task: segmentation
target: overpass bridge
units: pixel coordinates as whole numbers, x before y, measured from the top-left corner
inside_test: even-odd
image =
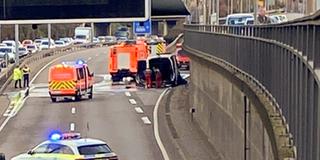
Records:
[[[319,48],[320,28],[319,24],[320,12],[314,13],[314,15],[283,24],[275,25],[249,26],[224,26],[202,25],[185,25],[184,50],[188,52],[192,59],[191,72],[191,83],[192,89],[190,104],[196,108],[195,116],[200,126],[213,144],[217,144],[219,150],[225,155],[226,159],[238,159],[237,156],[242,155],[244,159],[279,159],[290,158],[304,160],[311,160],[320,159],[320,147],[319,76],[320,59]],[[226,126],[233,126],[232,129]]]

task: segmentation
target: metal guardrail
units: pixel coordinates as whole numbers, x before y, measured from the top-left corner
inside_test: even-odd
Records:
[[[35,53],[30,56],[26,57],[22,59],[21,60],[19,65],[22,66],[26,64],[28,64],[27,65],[35,62],[41,59],[56,55],[56,54],[60,54],[64,52],[71,51],[83,48],[91,48],[98,45],[96,44],[98,43],[87,43],[89,44],[85,44],[73,45],[69,46],[60,48],[56,48],[48,50],[41,51],[37,53]],[[3,92],[7,86],[11,82],[12,78],[13,71],[16,65],[11,65],[0,78],[0,93],[4,93]]]
[[[257,81],[262,91],[270,101],[282,118],[282,125],[288,124],[286,128],[286,133],[292,133],[293,144],[297,146],[297,159],[306,160],[313,160],[320,159],[320,105],[319,88],[320,46],[319,42],[320,36],[320,25],[313,23],[295,25],[291,24],[260,26],[221,26],[199,25],[185,25],[185,45],[195,50],[210,54],[210,56],[221,59],[231,64],[246,73],[252,76],[251,80]]]

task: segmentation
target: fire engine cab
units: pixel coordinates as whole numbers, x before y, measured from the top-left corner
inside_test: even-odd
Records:
[[[49,75],[48,79],[49,83],[49,92],[52,102],[56,102],[58,97],[63,97],[67,98],[69,97],[73,98],[77,101],[81,100],[82,96],[86,96],[87,95],[89,99],[93,99],[93,78],[94,74],[90,72],[87,64],[82,60],[77,60],[79,61],[71,62],[64,62],[61,64],[56,65],[52,66],[49,70]]]

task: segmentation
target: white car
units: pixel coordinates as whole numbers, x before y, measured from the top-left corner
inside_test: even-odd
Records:
[[[69,37],[63,37],[65,38],[61,38],[58,40],[64,41],[66,45],[70,45],[73,44],[73,39]]]
[[[38,49],[37,45],[33,44],[30,44],[26,46],[26,47],[30,54],[31,53],[32,54],[37,52],[38,50]]]
[[[238,14],[231,14],[227,16],[226,20],[225,25],[245,25],[245,23],[247,20],[248,19],[254,19],[254,18],[253,14],[249,13],[240,13]]]
[[[98,38],[94,37],[93,39],[93,43],[99,43],[100,42]]]
[[[69,159],[93,159],[118,160],[117,156],[110,148],[106,143],[100,140],[88,138],[81,138],[79,133],[68,133],[64,134],[56,133],[50,136],[50,140],[45,141],[26,153],[16,156],[10,160],[21,160],[40,159],[44,160],[60,159],[68,160]]]
[[[106,41],[106,37],[104,36],[98,36],[98,39],[100,43],[105,43]]]
[[[28,55],[29,51],[28,52],[27,48],[23,47],[19,47],[18,50],[19,57],[23,57]]]
[[[57,40],[56,42],[55,40],[55,46],[58,47],[65,47],[66,46],[65,42],[61,40]]]
[[[15,61],[15,52],[14,52],[12,47],[0,47],[0,58],[5,59],[6,59],[6,54],[8,59],[8,60],[10,63],[14,63]]]
[[[7,47],[11,47],[15,53],[16,51],[16,44],[14,40],[5,40],[1,42],[7,45]],[[21,46],[22,46],[20,42],[18,42],[20,47]]]
[[[35,39],[34,42],[34,44],[36,44],[38,48],[40,46],[42,41],[44,40],[42,39]]]
[[[106,36],[106,42],[108,45],[112,45],[117,43],[117,38],[113,36]]]
[[[39,49],[41,50],[45,50],[55,48],[55,46],[54,42],[51,42],[50,44],[50,48],[49,45],[49,41],[47,40],[43,40],[40,45]]]
[[[3,43],[0,43],[0,47],[7,47],[7,44]]]

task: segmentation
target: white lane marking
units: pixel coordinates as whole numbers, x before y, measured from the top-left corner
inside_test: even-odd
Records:
[[[7,117],[3,123],[1,124],[0,129],[0,133],[4,128],[6,124],[7,124],[11,117],[9,117],[11,116]]]
[[[151,122],[147,116],[141,118],[144,124],[149,124],[147,125],[151,124]]]
[[[70,131],[75,131],[75,123],[70,123]]]
[[[143,114],[144,112],[142,108],[140,107],[135,107],[135,111],[140,114]]]
[[[154,134],[158,145],[161,151],[162,155],[164,159],[165,160],[169,160],[169,157],[167,152],[161,140],[159,132],[158,123],[158,110],[160,103],[161,100],[165,94],[170,88],[168,88],[162,92],[158,99],[154,108],[153,116],[154,122]]]
[[[22,107],[28,98],[27,96],[26,98],[24,98],[20,105],[16,110],[13,114],[12,112],[12,115],[8,116],[5,120],[1,125],[0,128],[0,132],[1,132],[12,117],[15,116]]]
[[[129,99],[129,101],[132,105],[136,105],[138,103],[133,99]]]
[[[73,114],[77,113],[76,112],[76,108],[74,107],[72,107],[71,112]]]
[[[91,57],[89,57],[88,60],[89,61],[93,58]]]
[[[127,97],[131,97],[131,96],[130,92],[125,92],[125,94]]]

